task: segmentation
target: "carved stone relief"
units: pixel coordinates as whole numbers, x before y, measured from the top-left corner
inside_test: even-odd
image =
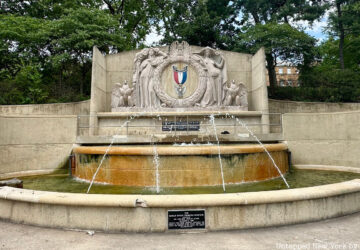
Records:
[[[163,52],[158,48],[146,48],[136,54],[134,61],[134,70],[132,82],[133,89],[129,87],[126,82],[122,85],[116,83],[112,95],[112,108],[121,107],[157,108],[164,108],[193,107],[202,108],[226,106],[238,106],[247,107],[247,92],[244,84],[232,82],[228,88],[227,83],[227,69],[225,59],[220,52],[208,47],[204,48],[197,52],[192,52],[188,43],[184,42],[174,42],[169,47],[168,53]]]
[[[115,86],[112,91],[111,107],[113,108],[122,107],[131,107],[135,105],[133,99],[132,94],[134,90],[134,88],[130,88],[126,80],[123,84],[117,83],[115,83]]]
[[[225,93],[224,106],[235,106],[248,107],[247,96],[247,91],[245,85],[242,83],[236,83],[233,79],[229,87],[225,86],[224,85]]]

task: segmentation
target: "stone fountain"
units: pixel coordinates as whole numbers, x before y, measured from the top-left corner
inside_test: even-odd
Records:
[[[225,192],[225,185],[266,180],[278,177],[288,170],[287,146],[277,141],[282,138],[278,134],[270,133],[264,54],[262,49],[254,55],[236,53],[192,46],[185,42],[174,42],[169,47],[153,48],[146,48],[140,51],[104,56],[95,48],[94,53],[92,83],[90,129],[86,131],[80,131],[83,135],[79,137],[80,146],[74,149],[76,157],[73,175],[84,180],[117,185],[145,187],[177,187],[208,186],[222,185]],[[259,145],[251,135],[255,133],[270,144]],[[265,152],[271,152],[271,156]]]
[[[225,192],[227,185],[266,180],[279,177],[288,170],[287,146],[282,141],[281,130],[270,125],[268,107],[264,50],[260,49],[255,55],[245,54],[190,46],[186,43],[175,42],[171,46],[124,52],[112,55],[102,55],[95,47],[93,57],[90,116],[79,116],[77,145],[74,149],[75,157],[71,157],[72,175],[92,183],[104,183],[125,186],[126,190],[135,189],[130,187],[156,187],[157,192],[164,187],[187,187],[222,186]],[[196,230],[205,231],[228,230],[285,225],[322,220],[360,211],[360,179],[321,186],[280,190],[237,193],[186,194],[124,194],[118,195],[54,192],[0,186],[0,219],[14,222],[49,227],[114,232],[159,232]],[[358,168],[331,166],[330,170],[360,173]],[[14,172],[12,176],[21,177],[23,172]],[[319,169],[315,164],[309,168]]]

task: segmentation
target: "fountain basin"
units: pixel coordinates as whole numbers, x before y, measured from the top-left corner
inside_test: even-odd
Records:
[[[315,221],[350,214],[360,211],[360,178],[349,181],[321,186],[285,190],[242,193],[221,194],[183,195],[118,195],[80,194],[27,190],[8,187],[0,187],[0,218],[17,223],[22,223],[48,227],[116,232],[169,232],[167,219],[169,210],[182,210],[201,209],[205,210],[206,218],[205,222],[206,226],[202,231],[232,230],[239,229],[285,225]],[[300,168],[313,169],[326,169],[336,171],[360,172],[358,168],[331,166],[299,166]]]
[[[159,145],[155,146],[147,145],[136,145],[114,146],[109,149],[96,177],[95,182],[115,185],[145,187],[155,187],[157,182],[156,177],[157,168],[159,177],[158,182],[160,187],[181,187],[214,186],[223,184],[219,155],[220,150],[224,181],[225,184],[232,184],[261,181],[279,177],[280,173],[275,167],[269,157],[260,145],[252,144],[232,144],[230,145],[191,145],[182,146],[178,145]],[[73,175],[81,179],[91,181],[108,147],[90,146],[81,146],[74,149],[76,161],[76,165],[73,169]],[[264,146],[270,153],[282,174],[286,173],[289,167],[288,162],[287,144],[279,143],[275,144],[265,144]],[[154,159],[154,154],[158,154],[158,168]]]

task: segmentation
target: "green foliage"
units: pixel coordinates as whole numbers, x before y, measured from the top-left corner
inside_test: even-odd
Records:
[[[269,88],[269,97],[274,99],[285,100],[297,101],[320,102],[360,102],[360,88],[355,89],[348,87],[337,87],[333,88],[319,87],[302,87],[298,88],[290,87],[278,87],[274,88]]]
[[[237,46],[237,51],[249,51],[253,53],[261,46],[265,47],[267,64],[270,86],[275,88],[277,80],[276,81],[275,67],[279,61],[291,62],[297,66],[298,64],[309,65],[316,56],[315,43],[315,39],[309,36],[301,30],[297,24],[300,21],[307,21],[310,23],[321,17],[327,6],[324,1],[300,0],[270,1],[262,0],[258,1],[244,0],[237,0],[235,4],[243,14],[241,22],[243,25]]]
[[[312,101],[335,102],[360,102],[360,73],[349,69],[342,70],[338,69],[337,70],[329,68],[323,67],[320,65],[315,67],[310,68],[306,73],[302,73],[300,78],[301,86],[296,88],[292,87],[278,87],[273,89],[269,89],[269,97],[276,99],[283,99],[295,101]]]
[[[243,18],[244,22],[253,22],[257,24],[263,24],[272,22],[281,23],[287,23],[301,21],[307,21],[312,22],[318,19],[324,12],[328,6],[325,1],[321,0],[289,0],[277,1],[259,0],[255,1],[251,0],[237,0],[235,2],[237,7],[244,13]]]
[[[238,48],[244,48],[254,54],[260,47],[264,47],[266,54],[272,54],[277,60],[290,62],[295,65],[303,63],[305,59],[311,60],[316,53],[315,46],[316,40],[308,35],[304,32],[292,27],[288,24],[269,23],[267,24],[259,24],[250,27],[243,33],[239,35],[239,39]]]
[[[27,104],[44,103],[48,95],[46,88],[42,83],[42,75],[40,71],[39,65],[29,64],[31,65],[19,65],[19,70],[13,79],[3,79],[0,83],[0,104]]]
[[[96,46],[105,53],[113,53],[142,47],[146,35],[154,28],[164,37],[160,44],[168,44],[175,40],[186,40],[192,45],[209,46],[221,49],[254,53],[261,47],[265,48],[269,77],[272,88],[276,82],[275,67],[280,61],[290,63],[300,68],[302,84],[300,88],[276,88],[269,90],[273,97],[297,100],[336,101],[359,101],[360,43],[360,2],[356,0],[284,0],[280,1],[254,0],[130,0],[47,0],[25,1],[7,0],[1,2],[0,15],[0,104],[63,102],[82,100],[90,96],[90,87],[92,47]],[[327,8],[330,12],[328,28],[329,39],[318,46],[315,39],[307,35],[299,24],[305,22],[311,23],[321,17]]]
[[[330,12],[329,17],[329,21],[327,27],[327,31],[330,36],[334,37],[338,37],[340,32],[339,27],[340,21],[344,27],[345,36],[348,35],[360,35],[360,2],[357,0],[333,0],[333,6],[339,5],[343,14],[340,16],[335,8]]]
[[[105,53],[115,53],[120,51],[133,49],[141,43],[147,33],[148,35],[151,17],[147,15],[154,11],[152,1],[142,1],[138,0],[128,1],[109,0],[105,1],[99,0],[53,0],[19,1],[8,0],[1,3],[0,18],[0,88],[8,93],[1,93],[0,102],[4,104],[43,102],[72,101],[88,98],[90,94],[91,60],[93,47],[96,46]],[[30,72],[30,68],[38,70]]]
[[[53,38],[50,44],[57,56],[61,55],[65,60],[69,58],[80,61],[81,63],[90,58],[88,52],[89,53],[95,45],[101,50],[107,53],[117,51],[121,51],[125,49],[129,49],[132,47],[127,47],[127,34],[120,29],[119,30],[118,21],[110,15],[101,10],[93,9],[80,9],[76,10],[67,10],[65,15],[60,19],[52,22],[51,33]]]
[[[233,49],[234,37],[237,33],[239,21],[237,21],[238,9],[235,8],[233,1],[225,1],[209,0],[205,1],[197,0],[182,0],[178,1],[172,0],[155,0],[159,11],[157,18],[158,22],[156,23],[158,31],[163,33],[164,39],[159,43],[164,44],[168,44],[175,40],[184,40],[193,45],[204,46],[208,46],[225,49]]]

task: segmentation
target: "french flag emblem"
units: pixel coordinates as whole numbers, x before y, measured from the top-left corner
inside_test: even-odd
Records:
[[[182,85],[186,82],[187,78],[187,67],[189,66],[184,66],[186,67],[182,70],[179,70],[175,67],[177,66],[173,66],[174,79],[177,84]]]

